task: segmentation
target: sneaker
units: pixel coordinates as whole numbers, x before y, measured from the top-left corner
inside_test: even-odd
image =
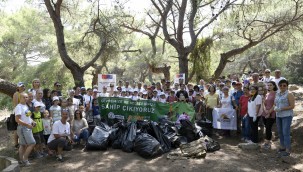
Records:
[[[266,142],[263,146],[264,149],[269,150],[271,147],[271,145],[267,143]]]
[[[38,153],[36,153],[34,157],[36,159],[42,158],[44,156],[42,154]]]
[[[27,160],[25,161],[23,161],[23,166],[26,167],[30,166],[32,164]]]
[[[251,140],[247,139],[246,138],[245,142],[251,144],[253,143]]]
[[[290,152],[282,151],[284,152],[280,152],[279,155],[281,157],[286,157],[290,156]]]
[[[286,149],[279,148],[277,152],[278,153],[280,154],[281,153],[286,151]]]
[[[57,157],[57,161],[64,162],[63,158],[61,157],[62,158]]]

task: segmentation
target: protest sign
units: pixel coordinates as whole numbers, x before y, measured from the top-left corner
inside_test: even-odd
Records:
[[[104,86],[107,87],[107,90],[110,90],[110,85],[111,85],[115,86],[112,88],[116,88],[116,74],[98,74],[98,91],[101,92],[102,92],[102,89]]]
[[[149,100],[140,100],[134,101],[130,99],[125,98],[107,97],[99,97],[99,103],[100,111],[102,118],[109,119],[117,118],[118,119],[126,119],[134,121],[135,120],[148,120],[157,121],[164,116],[168,116],[172,120],[176,120],[179,114],[186,112],[193,120],[194,113],[194,109],[192,105],[187,103],[181,102],[174,103],[172,104],[157,102]]]
[[[213,115],[213,128],[220,129],[233,130],[237,130],[237,121],[236,112],[234,109],[228,108],[214,108],[212,115]]]

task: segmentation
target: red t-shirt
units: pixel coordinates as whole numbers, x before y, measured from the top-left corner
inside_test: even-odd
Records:
[[[242,95],[239,100],[239,105],[241,106],[240,113],[241,116],[245,116],[247,114],[248,106],[248,101],[250,97],[248,96]]]

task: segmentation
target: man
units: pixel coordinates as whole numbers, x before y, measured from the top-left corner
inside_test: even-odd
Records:
[[[84,87],[79,88],[81,89],[81,94],[83,97],[86,93],[86,88]]]
[[[61,94],[62,86],[59,82],[55,82],[54,85],[54,90],[58,91],[57,92],[57,96],[59,97],[62,97],[62,92]]]
[[[90,88],[87,89],[87,94],[83,96],[85,104],[86,118],[87,116],[87,118],[92,116],[92,104],[93,96],[92,98],[93,92],[94,91]]]
[[[279,83],[282,79],[283,79],[287,80],[283,77],[281,77],[281,71],[277,69],[276,71],[275,69],[275,76],[273,80],[276,84],[278,87]],[[278,90],[280,90],[279,87],[278,88]]]
[[[239,101],[241,96],[245,94],[244,93],[242,90],[242,84],[239,82],[237,82],[235,86],[235,92],[231,95],[233,95],[235,101],[236,107],[234,107],[236,111],[237,115],[237,130],[239,134],[241,131],[241,115],[240,117],[238,106],[239,108]]]
[[[156,89],[155,89],[158,93],[158,95],[161,95],[159,94],[163,92],[161,85],[160,81],[159,83],[158,81],[156,84]]]
[[[264,71],[265,75],[262,79],[263,82],[267,85],[268,82],[273,80],[275,78],[269,74],[271,74],[271,73],[270,69],[267,69]]]
[[[79,93],[81,93],[81,91],[80,87],[74,87],[75,92],[74,97],[75,98],[79,100],[79,106],[84,105],[84,101],[83,96]]]
[[[109,97],[110,96],[108,92],[107,91],[107,87],[105,86],[103,86],[102,91],[100,94],[100,97]],[[125,90],[126,90],[126,89],[125,88]]]
[[[72,148],[68,147],[69,142],[70,143],[72,143],[73,134],[70,132],[70,125],[67,121],[68,117],[68,112],[66,111],[62,111],[61,118],[61,120],[55,122],[52,127],[52,131],[47,143],[49,149],[51,150],[55,150],[57,153],[57,160],[61,162],[63,162],[64,161],[62,155],[64,148],[65,150],[69,150]]]
[[[36,143],[32,133],[32,129],[36,124],[31,118],[31,112],[26,104],[26,103],[28,99],[28,95],[25,93],[21,93],[20,98],[20,103],[16,106],[14,111],[15,113],[15,119],[18,124],[17,131],[17,135],[18,133],[20,147],[19,148],[19,157],[20,161],[19,163],[25,166],[29,166],[31,165],[29,161],[28,162],[28,157],[34,147]]]
[[[177,91],[176,96],[179,100],[180,102],[182,100],[183,101],[185,97],[186,102],[187,100],[188,102],[189,97],[187,92],[185,90],[185,84],[180,84],[180,89],[181,90]]]

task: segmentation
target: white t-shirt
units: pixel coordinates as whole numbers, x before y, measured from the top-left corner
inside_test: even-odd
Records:
[[[90,106],[90,111],[92,108],[92,103],[93,97],[88,95],[84,95],[83,97],[84,99],[85,105],[89,104]]]
[[[58,134],[63,135],[70,136],[70,125],[67,121],[66,124],[63,124],[60,119],[59,121],[58,121],[56,121],[53,125],[51,134],[47,142],[48,143],[49,143],[54,140],[55,140],[55,138],[54,134]]]
[[[53,117],[52,115],[53,123],[55,123],[57,121],[61,120],[61,107],[59,105],[53,106],[55,105],[51,106],[49,110],[51,111],[49,112],[53,112],[52,113]]]
[[[46,111],[46,106],[45,105],[42,101],[42,100],[39,101],[35,99],[31,102],[34,104],[35,102],[39,102],[41,106],[40,108],[40,112],[44,113],[45,109]]]
[[[257,95],[254,101],[248,101],[248,113],[250,117],[253,117],[257,116],[256,111],[256,107],[257,105],[261,105],[262,103],[262,97],[259,95]]]
[[[17,115],[21,115],[21,120],[26,123],[29,124],[33,123],[32,122],[31,115],[31,113],[27,105],[19,104],[15,107],[14,111],[16,116]]]
[[[80,101],[80,99],[74,98],[73,98],[73,104],[76,111],[79,107]]]
[[[233,96],[229,96],[225,98],[223,94],[223,96],[221,100],[220,99],[222,106],[221,108],[229,108],[229,109],[233,108],[232,103]]]

